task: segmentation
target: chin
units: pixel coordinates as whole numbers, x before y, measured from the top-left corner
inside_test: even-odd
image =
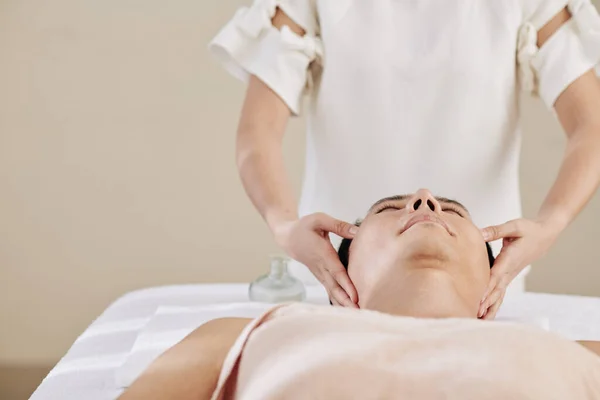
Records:
[[[422,263],[426,262],[447,264],[450,262],[450,258],[442,253],[436,253],[418,252],[411,254],[410,258],[412,262],[417,262]]]
[[[449,253],[445,251],[444,247],[437,244],[435,245],[416,248],[412,248],[406,255],[407,261],[412,262],[436,262],[448,264],[452,259]]]
[[[408,260],[417,261],[436,261],[446,263],[451,261],[452,257],[452,246],[447,243],[446,240],[442,240],[435,237],[432,238],[413,240],[406,244],[407,252],[406,257]]]
[[[411,271],[436,271],[443,272],[444,274],[448,273],[450,269],[447,260],[442,259],[434,257],[421,256],[413,258],[407,269]]]

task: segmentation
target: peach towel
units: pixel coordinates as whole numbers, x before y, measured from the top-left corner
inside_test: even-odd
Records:
[[[600,400],[600,357],[577,344],[545,331],[517,323],[493,322],[464,319],[424,319],[393,316],[377,312],[310,305],[298,303],[274,308],[252,322],[239,337],[227,356],[212,400],[339,399],[408,399],[431,400],[475,399],[482,400],[531,399],[558,400]]]

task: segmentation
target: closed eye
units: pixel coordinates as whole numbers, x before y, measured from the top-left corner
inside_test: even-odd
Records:
[[[400,210],[400,208],[396,206],[388,205],[378,210],[375,214],[378,214],[387,211],[395,211]]]
[[[450,213],[457,215],[462,218],[466,218],[465,217],[462,211],[457,208],[447,207],[442,209],[443,212]],[[378,210],[375,214],[379,214],[383,212],[390,211],[396,211],[401,209],[400,207],[392,205],[387,205]]]
[[[461,217],[462,218],[464,218],[464,215],[458,209],[452,208],[443,208],[442,211],[445,212],[449,213],[453,213]]]

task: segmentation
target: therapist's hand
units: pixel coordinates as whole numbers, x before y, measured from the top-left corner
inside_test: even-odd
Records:
[[[482,234],[486,242],[502,239],[503,245],[500,253],[497,257],[491,272],[490,282],[482,300],[478,317],[485,319],[494,319],[499,308],[502,303],[506,289],[511,282],[523,269],[534,261],[546,254],[549,249],[555,241],[558,235],[557,231],[542,221],[523,219],[516,219],[501,225],[493,226],[482,229]]]
[[[333,233],[344,238],[353,238],[359,227],[336,219],[324,213],[315,213],[296,220],[280,224],[274,232],[277,243],[290,257],[307,266],[316,277],[325,287],[333,304],[357,308],[358,294],[344,267],[339,260],[337,253],[330,241],[328,234]]]

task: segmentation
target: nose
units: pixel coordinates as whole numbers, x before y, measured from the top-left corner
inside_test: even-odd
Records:
[[[439,203],[429,190],[425,189],[420,189],[412,196],[406,206],[409,213],[411,213],[423,208],[423,207],[427,207],[431,211],[437,213],[441,213],[441,207]]]

